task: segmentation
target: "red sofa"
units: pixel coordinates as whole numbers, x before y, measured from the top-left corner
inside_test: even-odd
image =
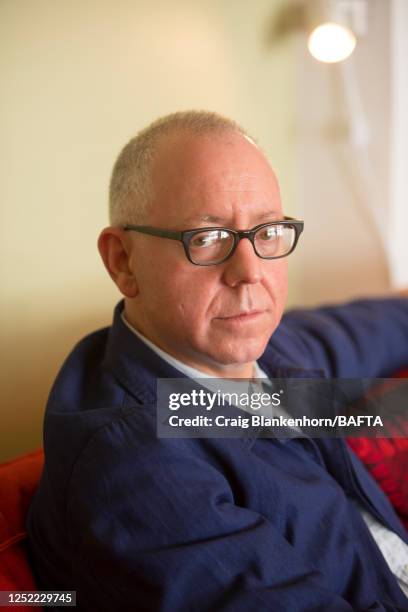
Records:
[[[32,571],[28,561],[26,545],[27,533],[25,529],[25,518],[32,497],[38,484],[44,461],[44,450],[40,449],[0,465],[0,590],[17,590],[36,591],[36,586]],[[39,606],[34,607],[26,606],[24,610],[41,610]],[[15,607],[1,607],[2,610],[15,610]]]

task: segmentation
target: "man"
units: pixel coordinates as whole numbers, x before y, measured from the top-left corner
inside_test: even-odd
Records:
[[[302,222],[284,219],[276,177],[262,152],[238,125],[213,113],[187,112],[165,117],[142,132],[125,147],[116,162],[111,181],[111,225],[100,233],[99,249],[106,268],[125,299],[116,307],[112,328],[97,331],[80,342],[66,361],[51,391],[45,419],[45,469],[29,520],[33,558],[41,588],[76,590],[80,610],[162,610],[285,611],[408,610],[398,565],[384,559],[390,545],[402,560],[406,552],[406,533],[384,495],[341,439],[315,440],[300,436],[285,440],[258,437],[235,439],[159,439],[156,434],[156,382],[158,378],[343,377],[386,376],[408,361],[408,305],[406,299],[362,301],[350,305],[287,314],[280,325],[287,292],[287,262],[302,229]],[[388,545],[375,543],[366,520],[383,530]]]

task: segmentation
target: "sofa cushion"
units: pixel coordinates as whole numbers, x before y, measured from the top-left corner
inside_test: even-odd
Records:
[[[40,449],[0,465],[0,590],[36,590],[35,581],[27,558],[25,521],[27,510],[38,483],[44,460],[43,450]]]

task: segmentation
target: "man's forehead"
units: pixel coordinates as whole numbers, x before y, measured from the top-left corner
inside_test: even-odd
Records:
[[[264,173],[229,172],[225,172],[225,167],[211,172],[203,172],[197,175],[190,175],[185,183],[186,189],[202,191],[210,191],[237,192],[241,191],[250,192],[259,192],[261,189],[261,185],[265,188],[267,182],[271,181],[271,187],[277,187],[277,182],[272,170],[270,168],[270,176],[266,178]]]
[[[215,172],[203,174],[185,182],[183,191],[185,196],[194,198],[200,211],[210,208],[214,205],[229,208],[233,204],[244,207],[249,207],[255,210],[280,208],[280,196],[278,184],[272,172],[270,176],[266,178],[263,174],[249,173],[234,173]]]

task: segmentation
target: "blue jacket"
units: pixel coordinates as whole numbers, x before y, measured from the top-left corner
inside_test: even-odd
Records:
[[[28,524],[32,555],[42,589],[77,590],[78,610],[113,611],[125,610],[174,612],[205,611],[335,612],[357,610],[408,610],[408,602],[389,569],[355,505],[356,501],[407,542],[405,531],[384,494],[341,439],[299,439],[283,440],[248,437],[241,439],[157,439],[155,407],[156,378],[182,376],[133,335],[120,318],[122,302],[117,305],[112,326],[89,335],[77,345],[64,364],[51,390],[45,420],[44,442],[46,461],[42,479],[31,509]],[[343,306],[287,313],[259,362],[270,377],[314,376],[363,377],[386,376],[408,361],[408,299],[359,301]]]

